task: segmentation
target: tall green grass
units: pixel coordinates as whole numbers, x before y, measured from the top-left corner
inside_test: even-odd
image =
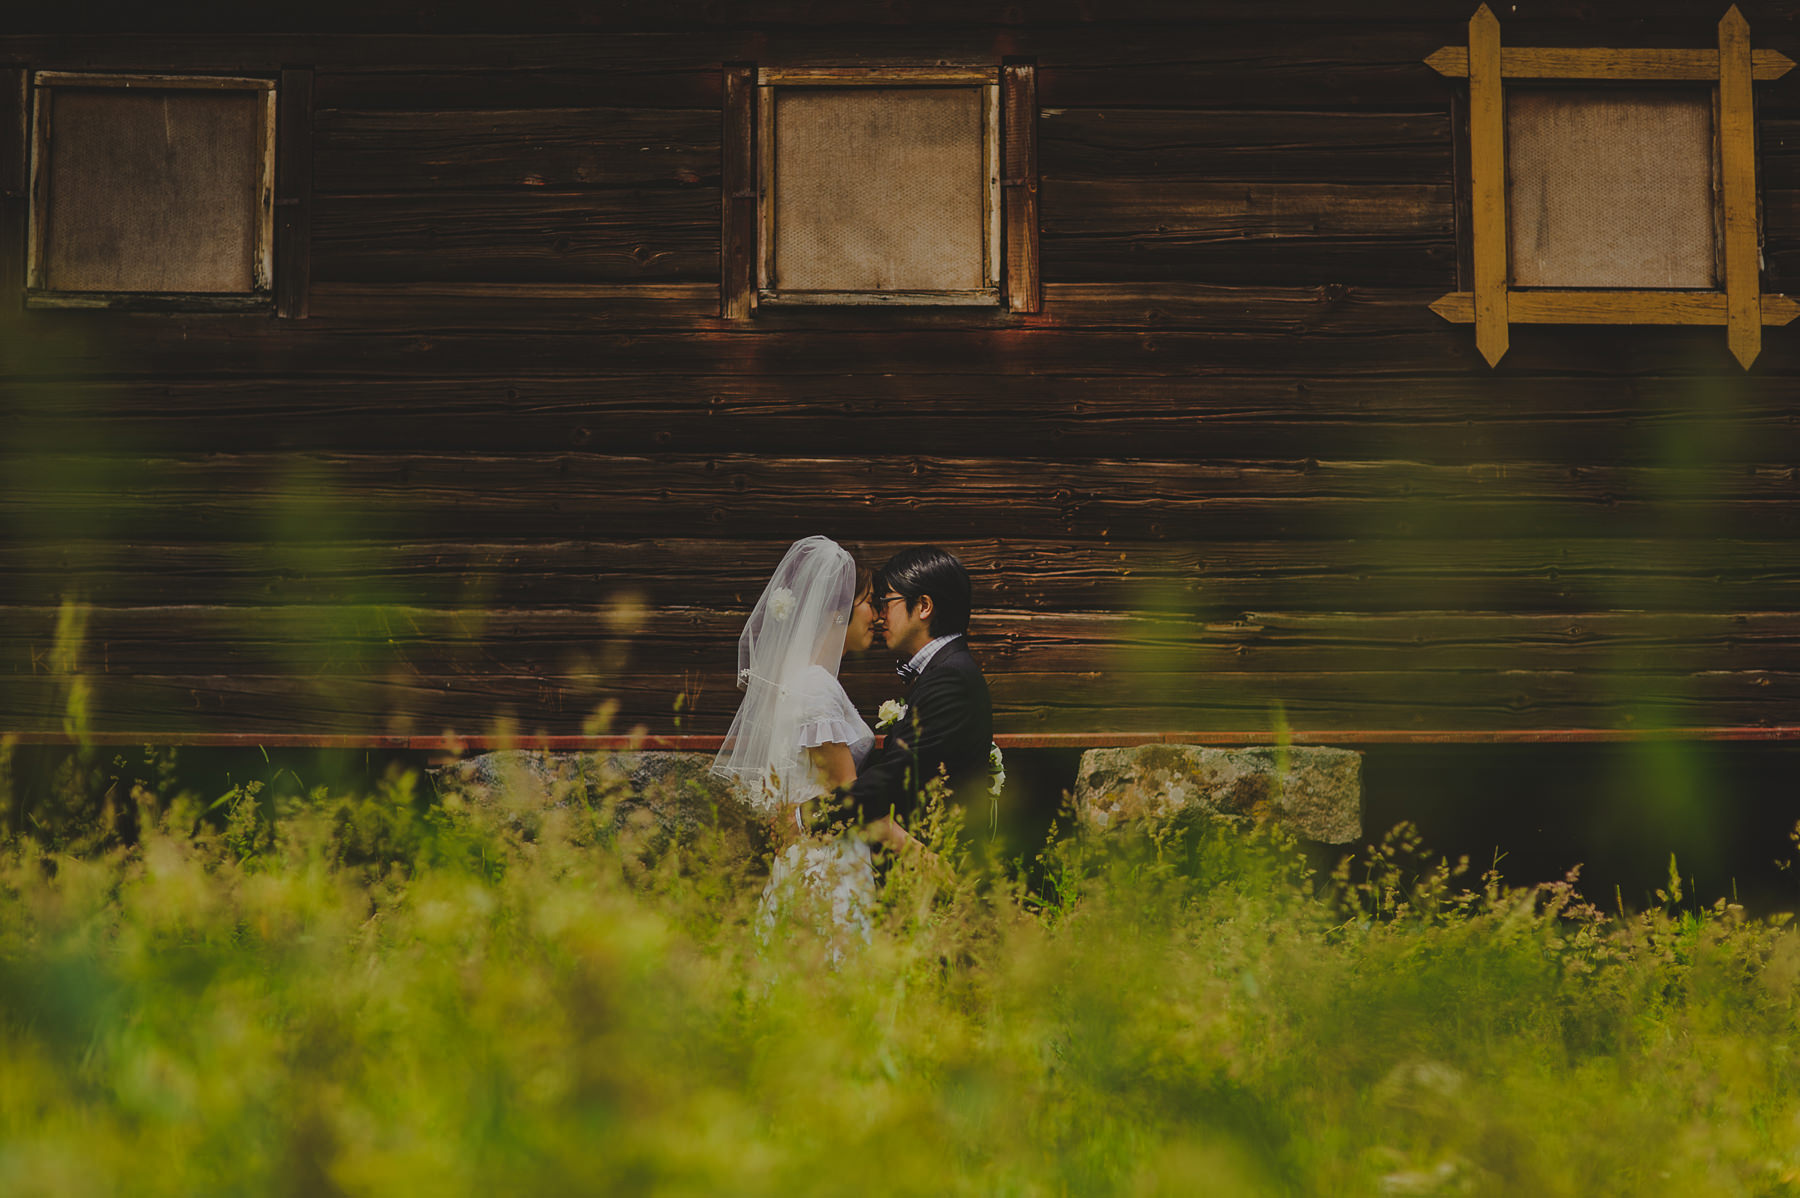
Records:
[[[133,834],[58,847],[29,827],[0,853],[0,1194],[23,1195],[258,1193],[329,1194],[1800,1194],[1800,933],[1671,891],[1648,913],[1602,913],[1564,883],[1518,890],[1432,862],[1403,832],[1323,878],[1276,832],[1213,824],[1160,826],[1097,841],[1061,837],[1037,894],[957,866],[954,834],[889,868],[875,940],[831,968],[826,944],[802,929],[762,942],[754,919],[765,859],[720,835],[671,840],[599,803],[553,807],[435,799],[412,774],[396,774],[365,798],[312,794],[272,804],[251,784],[210,801],[137,787],[108,818],[135,820]]]

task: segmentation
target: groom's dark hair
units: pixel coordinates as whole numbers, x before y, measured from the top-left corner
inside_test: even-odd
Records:
[[[934,602],[930,630],[934,637],[966,633],[970,615],[972,587],[967,571],[956,557],[934,546],[918,546],[895,553],[880,570],[881,585],[905,598],[907,610],[912,612],[921,596],[929,594]]]

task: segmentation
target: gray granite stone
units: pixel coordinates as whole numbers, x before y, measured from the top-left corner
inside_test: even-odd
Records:
[[[1149,816],[1164,817],[1195,813],[1241,815],[1275,822],[1301,838],[1335,844],[1358,840],[1362,834],[1361,754],[1350,750],[1316,747],[1225,749],[1168,744],[1125,748],[1088,750],[1081,759],[1074,796],[1080,819],[1090,829],[1103,830]]]
[[[658,852],[674,844],[693,844],[718,836],[715,846],[730,855],[757,853],[767,841],[767,828],[729,784],[709,773],[712,754],[657,751],[605,753],[559,753],[524,750],[506,750],[473,755],[429,771],[439,794],[455,794],[471,804],[502,807],[522,817],[547,808],[579,804],[612,812],[615,825],[636,827],[649,835],[648,847]]]

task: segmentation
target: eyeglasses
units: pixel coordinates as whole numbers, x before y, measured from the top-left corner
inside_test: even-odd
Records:
[[[893,602],[905,600],[907,596],[897,593],[893,593],[872,602],[876,611],[885,617],[887,610]]]

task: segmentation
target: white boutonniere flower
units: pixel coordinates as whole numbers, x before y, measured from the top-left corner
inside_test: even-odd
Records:
[[[994,796],[1000,795],[1006,779],[1003,755],[997,744],[991,743],[988,761],[991,777],[990,794]]]
[[[769,612],[777,622],[784,622],[790,618],[796,608],[796,597],[790,589],[785,587],[779,587],[770,595]]]
[[[878,717],[877,730],[883,730],[895,725],[907,716],[909,709],[907,705],[896,699],[890,699],[883,702],[878,709]]]

